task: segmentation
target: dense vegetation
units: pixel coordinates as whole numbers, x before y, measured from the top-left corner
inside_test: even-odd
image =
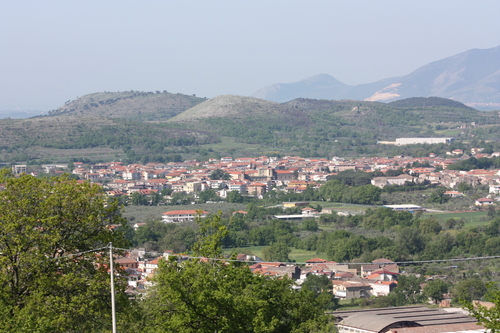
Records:
[[[112,328],[112,304],[110,298],[110,271],[109,244],[119,247],[128,247],[123,234],[127,229],[116,203],[106,201],[100,187],[63,178],[41,179],[26,175],[16,179],[4,170],[0,176],[4,188],[0,193],[2,205],[0,243],[0,312],[3,332],[110,332]],[[276,279],[253,274],[244,263],[222,261],[221,240],[229,230],[221,224],[218,215],[198,221],[192,251],[198,257],[210,258],[177,262],[175,256],[168,261],[161,259],[153,280],[154,285],[143,299],[130,299],[125,295],[127,273],[117,266],[113,269],[118,330],[122,332],[328,332],[335,330],[332,317],[324,312],[335,308],[337,304],[331,292],[316,289],[317,281],[309,281],[301,292],[292,289],[292,280],[285,278]]]
[[[316,156],[347,155],[369,153],[379,150],[401,152],[409,148],[391,147],[375,147],[377,140],[389,140],[400,137],[442,136],[437,131],[452,128],[466,124],[468,127],[473,122],[478,126],[490,124],[497,124],[499,120],[494,113],[479,112],[456,102],[441,99],[437,102],[430,100],[424,106],[413,102],[392,104],[352,101],[320,101],[300,99],[281,105],[282,113],[240,115],[229,117],[214,117],[202,119],[193,118],[189,124],[195,128],[204,129],[235,138],[241,142],[271,146],[281,150],[298,150],[301,157]],[[184,120],[181,126],[186,126]],[[482,139],[487,138],[483,134]]]
[[[127,246],[121,230],[126,227],[117,205],[105,201],[100,187],[87,183],[79,184],[66,178],[40,179],[26,175],[15,179],[4,170],[0,176],[4,189],[0,193],[1,218],[0,249],[0,307],[2,332],[101,332],[110,328],[109,293],[110,287],[108,269],[109,258],[103,257],[101,249],[111,242],[118,247]],[[132,315],[133,309],[123,292],[125,287],[124,280],[118,280],[116,286],[120,314],[124,316]],[[115,232],[109,229],[109,225],[116,225]]]
[[[154,281],[157,283],[144,303],[146,317],[144,323],[146,331],[169,332],[320,332],[331,332],[333,328],[333,317],[325,314],[324,310],[334,308],[336,304],[331,293],[306,288],[297,292],[291,288],[292,282],[289,278],[276,279],[254,274],[245,266],[238,262],[225,262],[216,259],[222,259],[221,241],[228,232],[227,227],[221,224],[217,214],[212,217],[199,221],[198,240],[193,245],[193,252],[196,257],[210,258],[206,260],[190,260],[181,264],[174,259],[167,261],[161,260]]]
[[[458,170],[469,171],[473,169],[496,169],[500,168],[500,157],[489,158],[483,157],[479,158],[471,157],[471,158],[459,161],[455,163],[448,166],[447,169],[454,170]]]
[[[162,92],[150,93],[134,92],[91,94],[70,102],[47,116],[21,120],[0,120],[0,137],[2,141],[0,158],[6,161],[40,160],[42,156],[29,148],[42,147],[56,149],[94,149],[109,148],[117,152],[110,159],[120,156],[130,162],[161,160],[170,161],[177,155],[184,159],[196,158],[201,159],[231,155],[265,154],[296,155],[307,157],[378,155],[409,155],[419,157],[433,153],[443,155],[452,149],[485,148],[487,152],[500,149],[497,144],[499,119],[496,112],[480,112],[454,101],[434,98],[405,100],[387,104],[375,102],[355,101],[322,101],[306,99],[299,99],[282,104],[236,96],[225,96],[223,105],[220,98],[207,100],[185,95]],[[396,146],[376,144],[380,140],[393,140],[398,137],[420,137],[439,136],[454,137],[458,139],[453,144]],[[253,150],[234,149],[239,146],[251,145]],[[220,142],[231,142],[231,145],[219,145]],[[43,158],[50,158],[45,150]]]

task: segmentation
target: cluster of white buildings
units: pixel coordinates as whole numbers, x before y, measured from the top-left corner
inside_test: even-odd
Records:
[[[125,165],[119,161],[86,166],[82,163],[76,163],[73,173],[93,182],[102,183],[108,191],[108,195],[115,196],[129,195],[135,192],[146,194],[168,188],[174,192],[197,193],[206,189],[215,189],[220,197],[225,198],[229,192],[236,191],[242,194],[260,197],[272,188],[280,188],[287,191],[300,192],[306,190],[308,186],[318,187],[327,180],[328,176],[347,170],[363,171],[368,172],[378,170],[382,172],[404,168],[406,174],[390,177],[377,177],[372,180],[372,184],[382,188],[388,185],[403,185],[407,182],[426,183],[445,186],[450,189],[455,189],[459,183],[464,182],[472,186],[491,185],[490,192],[496,194],[500,193],[500,170],[476,170],[466,171],[446,170],[447,166],[458,161],[457,157],[442,157],[431,155],[432,157],[415,158],[406,156],[384,157],[368,157],[345,160],[341,158],[325,159],[313,159],[289,156],[282,158],[271,157],[239,158],[224,157],[219,160],[212,159],[204,162],[193,161],[162,163],[135,164]],[[230,176],[230,180],[212,180],[209,175],[216,169],[222,170]],[[489,157],[498,155],[487,155],[478,153],[476,148],[476,157]],[[411,167],[416,162],[420,165],[427,165],[430,167]]]

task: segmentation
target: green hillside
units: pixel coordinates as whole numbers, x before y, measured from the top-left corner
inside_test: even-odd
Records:
[[[461,148],[462,142],[483,147],[490,139],[489,148],[497,150],[499,118],[496,112],[481,112],[454,101],[434,98],[404,100],[397,103],[386,103],[348,100],[336,101],[305,99],[298,99],[285,103],[271,102],[255,98],[230,95],[219,96],[208,100],[180,94],[125,92],[121,93],[99,93],[87,95],[67,103],[47,116],[18,120],[5,119],[0,121],[0,163],[11,162],[23,162],[27,154],[32,162],[68,155],[56,150],[83,149],[111,149],[114,153],[109,159],[119,156],[129,162],[142,161],[168,161],[194,158],[204,159],[226,155],[259,155],[264,154],[297,155],[308,157],[386,155],[403,155],[426,156],[429,152],[443,153],[452,147],[443,145],[403,147],[388,146],[376,144],[380,140],[393,140],[398,137],[428,137],[451,136],[456,138],[453,148]]]
[[[331,101],[300,99],[280,104],[261,100],[232,97],[230,103],[224,103],[222,107],[218,98],[211,99],[167,121],[174,127],[201,129],[224,136],[234,138],[237,142],[270,146],[283,151],[293,151],[310,156],[322,156],[334,154],[350,155],[354,152],[361,154],[371,151],[379,140],[393,140],[398,137],[416,137],[443,136],[448,134],[445,130],[468,127],[455,133],[468,139],[467,133],[480,127],[500,123],[497,114],[477,111],[462,104],[444,103],[443,99],[436,100],[430,99],[428,104],[420,106],[420,101],[410,101],[402,107],[376,102],[352,101]],[[487,130],[477,137],[481,139],[488,139]],[[470,123],[476,123],[473,128]]]
[[[206,100],[207,99],[181,94],[176,94],[165,92],[144,92],[129,91],[125,92],[108,92],[88,94],[73,101],[67,101],[65,105],[49,113],[52,116],[83,116],[122,118],[144,121],[166,120]]]
[[[398,107],[415,107],[419,108],[424,107],[438,107],[436,106],[450,107],[460,109],[460,108],[465,109],[474,110],[473,108],[469,107],[464,104],[460,102],[449,99],[438,97],[413,97],[408,99],[397,100],[389,103],[390,105]]]

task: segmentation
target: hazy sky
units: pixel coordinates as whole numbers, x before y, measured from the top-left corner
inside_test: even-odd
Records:
[[[212,97],[223,94],[249,95],[261,88],[276,83],[294,82],[321,73],[328,74],[347,84],[366,83],[393,76],[405,75],[425,64],[475,48],[485,49],[500,45],[500,0],[431,0],[357,1],[313,0],[205,0],[201,1],[179,0],[175,1],[163,0],[122,1],[108,0],[42,0],[2,0],[0,15],[0,109],[53,109],[76,97],[95,92],[132,90],[147,91],[164,90],[206,97]]]

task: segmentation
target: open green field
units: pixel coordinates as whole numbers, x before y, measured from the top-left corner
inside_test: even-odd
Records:
[[[234,248],[227,248],[223,250],[224,254],[230,254],[234,253],[243,254],[250,254],[255,255],[260,258],[262,258],[262,250],[268,246],[248,246],[250,247]],[[315,251],[309,251],[298,249],[292,248],[290,253],[289,258],[297,263],[303,263],[307,260],[318,257]],[[323,258],[326,259],[328,258]]]
[[[100,160],[104,161],[108,161],[113,160],[118,161],[125,156],[125,155],[122,149],[113,149],[106,147],[85,148],[81,149],[63,149],[40,147],[36,147],[37,151],[40,155],[45,156],[50,156],[54,161],[69,162],[73,158],[79,159],[86,158],[94,162]]]
[[[220,137],[221,142],[204,145],[200,145],[200,147],[208,149],[212,149],[218,152],[225,152],[229,155],[234,157],[253,156],[269,155],[278,154],[283,154],[290,153],[290,149],[286,150],[281,150],[272,147],[259,144],[250,144],[236,141],[235,138],[227,137]]]
[[[451,218],[458,219],[465,219],[466,223],[465,222],[464,228],[470,228],[489,224],[491,221],[486,219],[487,215],[487,211],[478,211],[474,212],[454,212],[438,213],[434,212],[430,213],[425,213],[424,216],[431,217],[435,217],[439,221],[443,223],[447,220]]]

